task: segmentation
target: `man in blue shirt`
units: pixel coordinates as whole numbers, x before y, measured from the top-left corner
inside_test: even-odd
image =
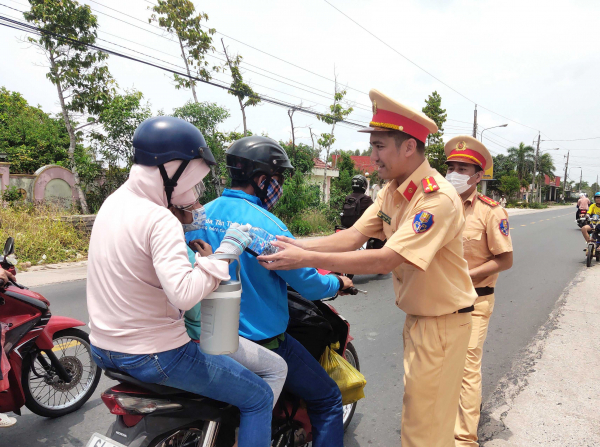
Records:
[[[305,401],[313,429],[313,447],[343,447],[343,413],[341,395],[338,387],[321,366],[303,346],[289,335],[285,333],[289,319],[287,295],[287,283],[308,300],[316,300],[333,296],[341,289],[349,288],[353,283],[347,278],[334,275],[320,275],[314,268],[305,268],[288,271],[270,271],[260,266],[256,258],[245,252],[240,258],[241,266],[242,294],[240,320],[240,335],[271,349],[285,359],[288,365],[288,375],[284,387]],[[221,197],[206,205],[206,228],[186,233],[187,242],[200,238],[217,248],[231,222],[248,223],[273,235],[293,237],[284,224],[269,211],[281,196],[284,170],[293,168],[283,148],[272,139],[259,136],[250,136],[237,141],[227,150],[227,164],[233,187],[224,191]]]

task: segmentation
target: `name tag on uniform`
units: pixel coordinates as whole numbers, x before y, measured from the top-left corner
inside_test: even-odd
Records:
[[[391,218],[380,210],[377,214],[377,218],[378,217],[383,220],[383,221],[389,225],[391,225]]]

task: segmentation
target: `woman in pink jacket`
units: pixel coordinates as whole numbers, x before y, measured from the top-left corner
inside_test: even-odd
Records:
[[[182,315],[214,290],[222,280],[229,279],[227,262],[197,255],[195,265],[190,266],[181,222],[167,209],[171,206],[185,207],[197,201],[200,190],[197,186],[209,171],[208,164],[216,164],[199,130],[191,124],[174,117],[156,117],[143,121],[134,134],[134,163],[127,181],[104,202],[97,216],[91,236],[88,267],[87,298],[94,358],[100,367],[120,370],[142,381],[170,386],[202,395],[237,406],[241,414],[239,438],[239,447],[266,447],[270,445],[271,417],[273,394],[266,382],[228,356],[205,355],[187,334]],[[247,233],[236,228],[229,230],[217,252],[240,254],[250,241]]]

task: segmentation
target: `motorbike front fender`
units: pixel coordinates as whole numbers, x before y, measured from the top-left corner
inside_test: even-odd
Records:
[[[55,316],[53,314],[40,335],[36,340],[36,345],[43,350],[48,350],[53,348],[53,335],[57,332],[66,329],[82,326],[86,325],[79,320],[67,317]]]

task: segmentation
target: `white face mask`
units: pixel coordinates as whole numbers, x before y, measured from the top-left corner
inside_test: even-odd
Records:
[[[205,228],[206,224],[206,212],[203,206],[199,206],[201,207],[191,210],[183,210],[192,214],[192,223],[188,224],[182,224],[184,233],[201,229]]]
[[[468,182],[473,176],[477,175],[469,176],[465,174],[460,174],[456,172],[451,172],[446,175],[446,180],[450,182],[455,188],[459,194],[461,194],[468,190],[472,185],[468,184]]]

